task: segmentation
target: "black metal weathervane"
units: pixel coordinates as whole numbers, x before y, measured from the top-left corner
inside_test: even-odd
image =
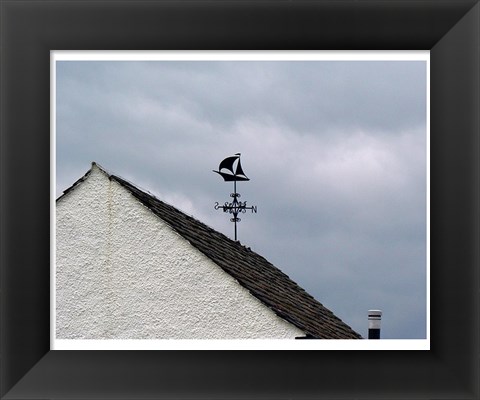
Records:
[[[246,213],[246,210],[250,210],[254,213],[257,213],[257,206],[253,206],[247,207],[247,201],[242,202],[238,200],[241,196],[236,190],[236,181],[249,181],[249,178],[245,174],[242,169],[240,161],[240,153],[234,154],[236,155],[225,158],[219,165],[218,171],[214,171],[223,177],[225,181],[234,181],[234,192],[229,195],[233,198],[233,202],[226,202],[221,206],[217,201],[214,206],[215,210],[222,209],[223,211],[234,215],[229,221],[234,222],[235,241],[237,241],[237,222],[242,221],[238,216],[239,213]]]

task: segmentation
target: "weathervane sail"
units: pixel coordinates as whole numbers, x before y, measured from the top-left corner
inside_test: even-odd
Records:
[[[222,161],[219,165],[218,171],[212,171],[217,173],[223,177],[225,181],[249,181],[249,178],[245,174],[241,166],[240,157],[241,153],[236,153],[234,156],[228,157]],[[232,173],[221,172],[222,169],[226,169]],[[234,169],[234,165],[237,160],[236,170]]]
[[[216,202],[214,207],[216,210],[221,209],[226,212],[233,214],[233,218],[230,219],[234,224],[235,241],[237,241],[237,222],[242,221],[238,216],[239,213],[245,213],[247,209],[251,209],[252,213],[257,213],[257,207],[253,206],[247,207],[247,202],[237,201],[240,195],[236,190],[236,181],[249,181],[249,178],[245,174],[241,166],[240,157],[240,153],[234,154],[236,155],[225,158],[219,165],[218,171],[213,170],[213,172],[217,173],[223,177],[225,181],[234,181],[234,192],[229,195],[233,198],[233,202],[225,202],[223,206]],[[226,170],[230,172],[222,172],[222,170]]]

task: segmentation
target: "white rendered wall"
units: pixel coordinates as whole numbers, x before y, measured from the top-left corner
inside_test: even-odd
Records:
[[[58,201],[56,207],[56,339],[250,339],[254,338],[271,339],[292,338],[305,335],[302,331],[280,318],[253,296],[234,279],[196,249],[132,196],[129,192],[115,181],[110,181],[103,171],[94,165],[92,171],[85,181]]]

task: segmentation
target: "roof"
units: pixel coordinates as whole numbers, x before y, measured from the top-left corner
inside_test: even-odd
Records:
[[[272,310],[280,317],[297,327],[305,333],[307,338],[320,339],[358,339],[362,337],[282,272],[263,257],[246,247],[172,206],[160,200],[151,194],[144,191],[122,178],[111,174],[97,164],[91,163],[101,169],[110,179],[116,181],[133,195],[139,201],[165,222],[192,245],[235,279],[255,297]],[[60,198],[74,188],[88,176],[91,170],[87,174],[74,183]]]

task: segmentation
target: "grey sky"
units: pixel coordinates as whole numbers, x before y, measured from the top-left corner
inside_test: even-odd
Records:
[[[242,167],[251,181],[238,183],[237,188],[243,200],[258,207],[258,214],[244,214],[238,226],[240,241],[265,257],[361,334],[367,335],[367,309],[383,309],[382,337],[397,339],[426,338],[426,63],[422,61],[297,61],[293,62],[265,61],[131,61],[58,61],[57,66],[56,151],[57,196],[88,170],[94,161],[229,236],[233,237],[233,225],[225,214],[213,208],[214,203],[228,201],[232,186],[212,172],[223,158],[238,152],[242,153]]]

